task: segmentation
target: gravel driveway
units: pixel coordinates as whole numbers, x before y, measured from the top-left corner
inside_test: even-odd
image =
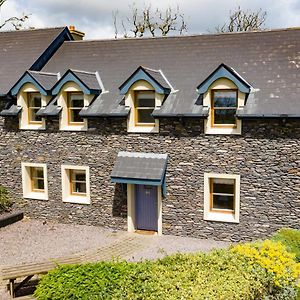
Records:
[[[139,261],[145,259],[155,259],[172,253],[179,252],[209,251],[214,248],[228,247],[229,243],[192,238],[163,235],[163,236],[132,234],[122,231],[115,231],[93,226],[89,226],[68,224],[62,224],[37,220],[24,219],[21,221],[0,229],[0,267],[6,265],[18,265],[33,262],[40,262],[46,260],[53,259],[77,253],[99,260],[104,259],[109,259],[113,256],[130,261]],[[5,293],[0,284],[0,299],[9,299],[8,295]]]
[[[228,243],[209,240],[203,240],[194,238],[171,236],[166,235],[160,236],[153,236],[136,234],[132,234],[122,231],[114,231],[106,229],[100,227],[57,223],[25,219],[21,221],[0,229],[0,265],[14,265],[26,263],[46,260],[85,251],[92,251],[112,244],[117,249],[119,241],[124,243],[128,237],[133,238],[141,247],[137,250],[128,248],[126,253],[120,252],[120,257],[136,261],[143,259],[152,259],[176,252],[208,251],[214,248],[226,247]]]

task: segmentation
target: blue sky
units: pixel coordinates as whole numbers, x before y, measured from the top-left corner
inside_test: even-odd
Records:
[[[1,14],[2,20],[11,15],[21,15],[23,12],[31,14],[27,26],[40,27],[47,27],[71,25],[75,25],[77,29],[86,32],[86,39],[103,38],[114,38],[114,30],[112,22],[112,12],[118,10],[120,17],[128,15],[129,7],[134,1],[122,0],[33,0],[7,0],[2,9]],[[256,10],[260,8],[267,11],[267,18],[266,27],[271,28],[293,27],[300,26],[300,0],[237,0],[233,1],[225,0],[157,0],[151,1],[141,0],[135,0],[136,6],[142,6],[151,3],[153,8],[159,7],[163,9],[169,6],[175,7],[179,4],[180,10],[184,13],[188,28],[188,33],[205,33],[209,30],[213,30],[218,24],[223,24],[228,18],[229,11],[236,9],[239,5],[244,9]]]

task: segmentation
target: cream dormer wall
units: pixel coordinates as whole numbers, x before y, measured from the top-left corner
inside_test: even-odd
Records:
[[[238,92],[238,108],[244,106],[245,102],[245,93],[240,92],[235,84],[230,80],[226,78],[221,78],[212,83],[212,84],[204,95],[203,100],[203,106],[205,106],[211,108],[211,99],[212,95],[211,91],[214,90],[224,90],[229,89],[227,90],[236,89]],[[212,127],[211,109],[208,117],[205,121],[204,126],[204,130],[205,134],[229,134],[240,135],[241,133],[242,125],[242,121],[238,119],[237,119],[235,127]]]
[[[83,92],[80,88],[76,83],[72,82],[67,82],[67,83],[63,85],[58,95],[57,104],[58,106],[62,107],[62,110],[60,115],[59,126],[60,130],[69,131],[86,131],[88,127],[88,124],[87,119],[82,119],[84,120],[83,124],[77,125],[70,125],[68,121],[68,117],[67,94],[69,92]],[[94,97],[94,95],[92,95],[84,94],[84,107],[89,106],[92,101]]]
[[[42,118],[42,124],[30,124],[29,122],[28,101],[28,93],[35,92],[40,93],[40,91],[36,88],[34,84],[30,83],[25,83],[22,87],[17,95],[17,105],[23,108],[19,117],[19,129],[36,130],[42,130],[46,129],[46,123],[44,118]],[[42,106],[46,106],[52,97],[50,96],[41,95],[41,102]]]
[[[136,82],[135,82],[130,88],[128,92],[125,96],[125,106],[131,108],[127,123],[127,126],[128,132],[145,133],[158,133],[159,131],[159,120],[155,118],[155,125],[143,126],[137,126],[135,123],[135,91],[153,91],[155,90],[151,84],[144,80],[140,80]],[[160,94],[156,92],[155,93],[155,108],[158,108],[162,106],[163,100],[165,96],[164,94]]]

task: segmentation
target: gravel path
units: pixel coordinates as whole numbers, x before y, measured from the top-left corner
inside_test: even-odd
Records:
[[[184,252],[209,251],[215,248],[220,248],[227,247],[229,244],[225,242],[218,242],[213,240],[201,239],[163,235],[163,236],[132,234],[122,231],[116,231],[105,229],[100,227],[57,223],[25,219],[24,220],[0,229],[0,267],[6,265],[16,265],[33,262],[39,262],[55,258],[66,256],[77,253],[84,254],[84,256],[99,260],[109,259],[113,256],[130,261],[138,261],[146,259],[153,259],[160,258],[166,255],[178,252]],[[0,284],[0,300],[9,299]]]

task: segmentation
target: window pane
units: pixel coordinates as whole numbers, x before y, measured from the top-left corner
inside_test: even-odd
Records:
[[[34,189],[44,190],[44,179],[38,179],[34,181]]]
[[[217,193],[230,194],[234,194],[235,183],[234,179],[222,179],[214,178],[213,181],[213,193]]]
[[[138,123],[155,123],[155,120],[151,115],[153,111],[153,109],[142,109],[138,110]]]
[[[85,182],[86,181],[86,177],[85,173],[75,173],[74,178],[75,176],[74,180],[77,181],[84,181]]]
[[[70,112],[70,122],[73,122],[80,123],[84,122],[83,118],[79,115],[79,112],[82,110],[80,109],[71,109]]]
[[[84,100],[82,99],[73,99],[72,98],[70,107],[81,108],[85,107],[84,106]]]
[[[78,193],[86,193],[86,183],[84,182],[85,183],[78,182],[74,182],[73,185],[73,192]]]
[[[39,110],[39,108],[30,108],[29,115],[30,120],[29,121],[37,122],[42,121],[42,118],[41,117],[36,115],[36,114]]]
[[[43,168],[37,168],[39,167],[35,168],[35,176],[39,178],[43,178],[44,176]]]
[[[213,195],[213,209],[219,209],[234,210],[234,196],[229,196],[217,195]]]
[[[138,101],[138,107],[151,107],[155,108],[155,101],[154,97],[153,99],[145,99],[139,98]]]
[[[214,124],[236,124],[236,120],[235,113],[236,115],[236,110],[228,109],[215,109],[214,112]]]
[[[234,91],[218,91],[220,92],[215,92],[213,93],[214,97],[214,107],[237,107],[237,101],[236,92]]]
[[[32,107],[36,107],[40,108],[41,106],[41,96],[33,95],[35,96],[31,95],[29,101],[29,106]]]

